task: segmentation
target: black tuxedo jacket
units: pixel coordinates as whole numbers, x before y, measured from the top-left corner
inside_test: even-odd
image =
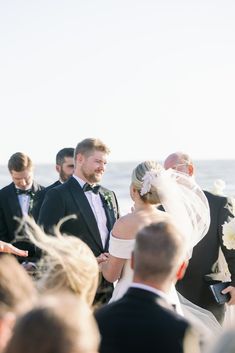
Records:
[[[232,283],[235,287],[235,250],[229,250],[224,247],[222,237],[222,225],[232,217],[233,217],[232,208],[232,204],[230,199],[222,196],[215,195],[209,192],[204,191],[209,203],[211,220],[210,226],[208,232],[202,240],[195,246],[187,269],[184,278],[178,282],[176,286],[178,291],[185,297],[197,305],[211,311],[221,323],[222,322],[225,310],[224,305],[217,304],[209,289],[209,284],[224,280],[224,275],[221,270],[218,260],[219,252],[219,248],[221,247],[231,274]]]
[[[46,232],[53,233],[53,226],[57,224],[60,220],[66,216],[72,215],[76,215],[77,219],[72,219],[67,221],[62,225],[61,230],[64,233],[76,236],[83,240],[92,250],[96,257],[108,249],[108,240],[105,247],[103,247],[97,223],[95,217],[85,194],[77,180],[73,177],[71,177],[63,184],[53,188],[47,192],[39,214],[38,223],[43,226]],[[100,196],[102,200],[107,219],[107,227],[110,232],[116,220],[119,216],[119,209],[115,194],[111,191],[105,188],[101,187],[100,192]],[[107,192],[111,197],[111,206],[106,202],[105,197]]]
[[[19,226],[19,222],[14,219],[15,216],[22,219],[22,212],[20,204],[16,192],[14,182],[5,187],[0,190],[0,240],[13,243],[20,248],[22,248],[29,251],[29,255],[28,259],[34,256],[35,249],[33,245],[27,244],[23,241],[23,243],[19,242],[15,243],[16,232]],[[38,184],[34,181],[32,186],[32,190],[36,197],[38,192],[44,188],[44,187]],[[24,237],[23,230],[19,235]]]
[[[36,222],[38,221],[39,213],[43,202],[46,194],[51,188],[61,185],[61,183],[58,179],[57,181],[43,189],[35,195],[34,203],[32,211],[32,214]]]
[[[63,184],[53,188],[47,192],[39,214],[38,223],[43,226],[47,233],[53,233],[53,226],[57,224],[60,220],[66,216],[72,215],[76,215],[78,218],[69,220],[63,223],[61,227],[61,232],[67,234],[76,236],[83,240],[91,249],[96,257],[102,253],[108,251],[109,241],[109,236],[104,248],[103,247],[99,230],[95,217],[85,194],[77,180],[73,177],[71,177]],[[100,191],[100,195],[107,218],[107,227],[110,232],[116,220],[119,216],[119,209],[115,193],[105,188],[101,187]],[[111,296],[113,288],[112,284],[101,278],[101,284],[97,292],[95,302],[107,302]],[[110,195],[111,201],[110,203],[106,201],[106,194]]]
[[[107,305],[96,311],[95,316],[100,330],[101,338],[100,353],[144,353],[148,352],[169,353],[181,353],[185,351],[183,347],[185,338],[191,330],[190,326],[184,318],[176,314],[163,299],[151,292],[137,288],[129,288],[125,295],[117,301]]]

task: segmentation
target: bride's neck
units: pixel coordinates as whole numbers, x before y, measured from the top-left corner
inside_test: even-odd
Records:
[[[139,200],[137,201],[135,201],[134,204],[134,210],[136,211],[147,210],[151,210],[156,209],[156,205],[149,204],[147,203],[142,202],[144,201]]]

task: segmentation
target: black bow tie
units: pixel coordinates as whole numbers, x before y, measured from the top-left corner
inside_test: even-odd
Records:
[[[22,195],[22,194],[31,196],[32,194],[32,190],[31,189],[25,190],[17,188],[16,189],[16,194],[18,195]]]
[[[87,191],[91,191],[96,194],[98,194],[100,189],[100,185],[93,186],[89,185],[91,184],[85,183],[83,187],[83,191],[85,192]]]

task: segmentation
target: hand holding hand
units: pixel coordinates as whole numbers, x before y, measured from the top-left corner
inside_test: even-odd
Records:
[[[102,264],[107,263],[109,257],[109,253],[102,253],[97,257],[96,257],[99,267],[100,273],[102,270]]]

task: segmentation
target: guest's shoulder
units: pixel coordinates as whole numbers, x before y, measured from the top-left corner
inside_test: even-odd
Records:
[[[4,195],[8,193],[9,191],[14,189],[14,184],[13,182],[7,185],[1,189],[0,190],[0,195]]]
[[[215,194],[209,191],[205,190],[204,189],[204,193],[208,200],[208,202],[212,201],[220,203],[226,203],[231,201],[231,198],[224,195],[221,195]]]

